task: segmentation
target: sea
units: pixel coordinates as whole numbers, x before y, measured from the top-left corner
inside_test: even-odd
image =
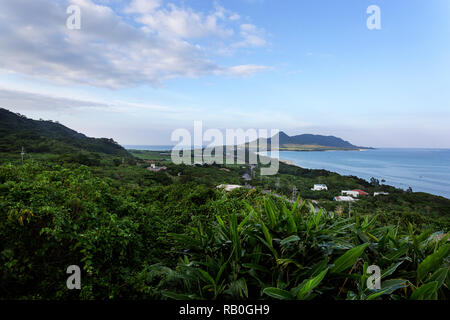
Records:
[[[425,192],[445,197],[450,199],[450,149],[403,148],[381,148],[357,151],[279,151],[279,159],[287,160],[303,168],[316,169],[323,169],[345,175],[356,176],[368,180],[373,177],[377,179],[382,183],[406,190],[410,187],[416,192]],[[135,146],[126,145],[125,148],[132,149],[160,151],[170,150],[174,147],[169,145],[159,146]],[[273,156],[269,151],[268,156]]]
[[[425,192],[450,198],[450,149],[406,149],[383,148],[379,149],[356,151],[279,151],[279,159],[288,160],[300,167],[314,169],[323,169],[345,175],[353,175],[368,180],[373,177],[381,181],[385,179],[382,183],[403,189],[411,187],[414,192]]]

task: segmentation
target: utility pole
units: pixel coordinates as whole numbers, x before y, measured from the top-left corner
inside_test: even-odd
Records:
[[[292,200],[295,201],[296,201],[297,191],[297,190],[296,186],[293,186],[292,196]]]
[[[24,152],[24,148],[22,145],[21,157],[22,161],[22,165],[24,161],[25,150]]]
[[[349,218],[351,218],[352,207],[351,209],[351,207],[352,201],[349,201]]]

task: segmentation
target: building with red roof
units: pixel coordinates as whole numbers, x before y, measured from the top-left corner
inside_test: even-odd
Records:
[[[342,190],[341,193],[343,195],[355,197],[363,196],[367,196],[369,194],[359,189],[355,189],[353,190]]]
[[[351,191],[359,192],[358,193],[360,196],[363,195],[365,196],[370,195],[362,190],[358,189],[354,189],[354,190]]]

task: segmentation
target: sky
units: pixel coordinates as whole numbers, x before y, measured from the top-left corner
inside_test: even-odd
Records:
[[[192,129],[194,121],[203,121],[204,128],[256,128],[279,129],[290,135],[308,133],[338,136],[358,146],[450,148],[450,0],[228,0],[224,1],[192,0],[32,0],[1,0],[0,5],[0,106],[35,119],[54,120],[89,136],[112,138],[124,145],[171,145],[171,133],[178,128]],[[381,29],[371,29],[366,26],[371,15],[366,9],[372,5],[379,6]],[[69,28],[73,11],[66,12],[71,4],[80,7],[80,29]]]

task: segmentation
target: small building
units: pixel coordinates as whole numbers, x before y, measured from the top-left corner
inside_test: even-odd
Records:
[[[218,186],[217,185],[217,189],[223,189],[228,192],[232,191],[239,188],[242,188],[242,186],[238,185],[230,185],[226,184],[222,184]]]
[[[364,191],[359,189],[356,189],[351,191],[355,191],[359,193],[357,194],[360,196],[366,196],[370,195],[368,193]]]
[[[337,196],[332,200],[336,201],[340,201],[340,202],[344,201],[346,202],[355,201],[355,199],[353,197],[349,196]]]
[[[328,190],[327,186],[324,184],[314,184],[314,187],[310,190],[317,191]]]
[[[157,172],[167,170],[167,167],[164,166],[160,167],[155,165],[157,164],[152,163],[150,167],[149,167],[146,169],[153,172]]]
[[[383,195],[389,195],[389,193],[387,192],[374,192],[373,196],[376,197],[374,196]]]
[[[363,196],[367,196],[369,194],[359,189],[354,189],[356,190],[343,190],[341,191],[341,195],[355,197]]]
[[[346,196],[358,197],[359,195],[360,194],[356,191],[350,190],[342,190],[341,193],[341,195]]]
[[[246,181],[251,181],[251,176],[247,173],[246,173],[242,176],[242,180],[243,179]]]

